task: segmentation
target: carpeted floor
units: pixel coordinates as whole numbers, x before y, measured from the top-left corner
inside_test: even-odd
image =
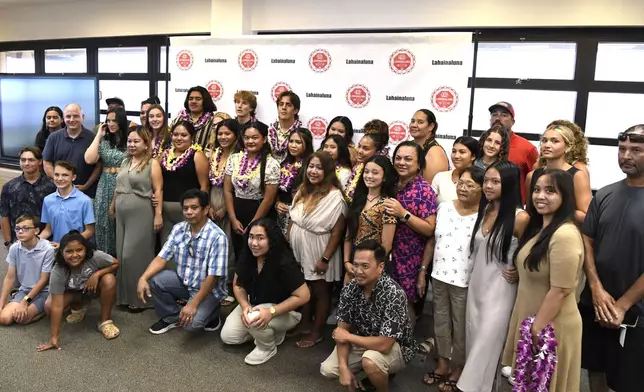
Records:
[[[91,307],[85,321],[76,325],[64,325],[61,334],[62,350],[37,353],[36,346],[49,340],[49,319],[44,319],[30,326],[15,326],[0,328],[0,344],[3,360],[0,366],[0,392],[72,391],[95,392],[212,391],[244,391],[279,392],[310,391],[314,392],[343,390],[336,381],[327,380],[319,374],[319,365],[333,350],[330,326],[325,340],[316,347],[306,350],[295,348],[295,339],[287,339],[279,349],[278,354],[265,365],[253,367],[244,364],[243,357],[253,349],[252,343],[237,347],[224,346],[219,338],[219,332],[190,335],[178,328],[158,337],[148,333],[148,327],[157,320],[153,309],[138,315],[116,310],[112,318],[121,329],[121,336],[112,341],[106,341],[96,330],[99,309],[96,301]],[[418,357],[392,381],[390,391],[429,391],[422,383],[422,374],[433,365],[432,361],[423,362],[423,358]],[[0,246],[0,280],[6,272],[6,250]],[[499,391],[511,391],[510,386],[500,376]],[[416,330],[423,331],[428,329],[429,319],[424,319]],[[589,391],[584,386],[582,392]]]

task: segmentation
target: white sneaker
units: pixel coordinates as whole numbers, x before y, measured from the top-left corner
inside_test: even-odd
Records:
[[[508,383],[513,386],[515,385],[515,378],[513,377],[509,377],[508,379]]]
[[[326,324],[329,325],[336,325],[338,324],[337,315],[337,307],[333,309],[330,314],[326,321]]]
[[[245,357],[245,363],[249,365],[259,365],[263,364],[272,358],[277,352],[277,348],[275,348],[271,351],[266,351],[256,347],[252,352]]]
[[[512,367],[510,366],[506,366],[501,369],[501,375],[506,378],[510,378],[512,374]]]

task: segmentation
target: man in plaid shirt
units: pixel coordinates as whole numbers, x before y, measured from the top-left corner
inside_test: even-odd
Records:
[[[137,291],[140,299],[145,303],[147,299],[153,298],[156,313],[161,318],[148,330],[154,334],[161,334],[180,326],[189,331],[196,331],[200,330],[215,331],[221,327],[220,312],[220,302],[227,294],[226,280],[228,253],[228,241],[224,232],[208,218],[209,196],[206,192],[194,189],[183,194],[180,201],[182,205],[185,221],[175,225],[161,251],[148,267],[139,280]],[[176,265],[176,271],[164,269],[168,259],[173,259]],[[179,299],[188,301],[186,305],[181,308],[176,304]]]

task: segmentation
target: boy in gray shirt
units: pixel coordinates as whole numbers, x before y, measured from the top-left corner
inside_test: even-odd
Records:
[[[7,258],[9,268],[4,280],[0,297],[0,325],[10,325],[14,323],[27,324],[38,320],[44,316],[44,307],[48,292],[48,283],[54,257],[54,249],[47,240],[43,240],[38,237],[39,229],[38,219],[29,215],[22,215],[16,221],[15,230],[18,241],[10,247]],[[11,299],[10,292],[17,282],[21,286]]]

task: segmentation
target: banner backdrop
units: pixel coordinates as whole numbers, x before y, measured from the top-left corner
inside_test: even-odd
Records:
[[[388,122],[390,129],[390,143],[392,147],[402,141],[411,139],[408,130],[410,120],[417,109],[428,108],[436,114],[438,125],[437,140],[450,152],[454,138],[462,135],[467,123],[469,100],[468,78],[471,74],[473,50],[470,33],[433,33],[429,34],[345,35],[309,35],[199,39],[173,38],[171,42],[170,64],[171,80],[168,100],[170,113],[176,113],[183,105],[187,89],[198,84],[207,87],[219,110],[235,116],[234,95],[237,90],[251,90],[258,98],[257,118],[267,124],[277,120],[276,97],[284,90],[293,90],[301,99],[300,118],[304,126],[310,129],[318,146],[332,118],[340,115],[350,117],[355,130],[354,143],[361,139],[363,124],[375,118]]]

